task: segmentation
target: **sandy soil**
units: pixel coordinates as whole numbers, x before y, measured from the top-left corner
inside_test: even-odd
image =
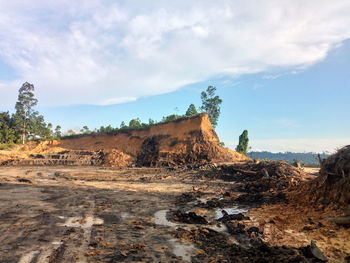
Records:
[[[51,262],[208,262],[237,262],[225,259],[225,251],[218,255],[206,249],[209,243],[197,242],[192,238],[184,238],[196,232],[216,234],[229,245],[237,243],[237,239],[228,233],[225,228],[216,221],[218,209],[214,207],[205,207],[209,200],[223,200],[227,205],[234,195],[226,195],[234,183],[220,180],[209,179],[199,171],[183,171],[149,168],[118,169],[99,167],[0,167],[0,262],[38,263]],[[326,213],[320,219],[319,213],[306,212],[301,216],[302,208],[288,207],[285,203],[253,209],[248,215],[253,219],[244,221],[247,226],[258,226],[264,233],[264,239],[274,245],[300,246],[308,244],[314,239],[332,262],[341,262],[349,251],[350,234],[348,229],[336,227],[326,222]],[[198,224],[185,224],[167,220],[167,210],[187,209],[205,217],[208,222],[205,226]],[[275,222],[275,236],[271,238],[272,218]],[[310,226],[309,230],[302,229],[305,226]],[[216,243],[209,238],[206,242]]]

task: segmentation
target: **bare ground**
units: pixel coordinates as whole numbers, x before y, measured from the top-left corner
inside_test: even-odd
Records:
[[[286,262],[291,259],[298,259],[294,247],[304,246],[315,240],[332,262],[343,262],[349,251],[350,233],[348,229],[337,227],[327,222],[327,211],[322,213],[306,212],[301,216],[302,208],[290,207],[285,203],[255,208],[248,214],[252,219],[241,221],[248,227],[256,226],[262,232],[261,237],[271,246],[269,253],[280,253],[287,255],[278,261],[276,256],[273,260],[253,261],[231,257],[237,250],[232,251],[232,246],[246,242],[243,247],[250,243],[233,232],[230,224],[218,222],[215,217],[219,207],[233,207],[237,209],[249,209],[249,207],[238,207],[233,204],[236,193],[228,193],[235,183],[207,177],[199,171],[181,171],[152,168],[117,169],[97,167],[0,167],[0,263],[18,262],[22,263],[49,262]],[[167,210],[176,211],[180,210],[187,216],[186,212],[192,211],[206,219],[207,223],[201,224],[197,222],[193,224],[167,220]],[[305,261],[299,257],[299,262],[323,262],[312,259]],[[279,231],[272,239],[270,230]],[[271,248],[287,244],[288,248]],[[245,249],[242,253],[250,254]]]

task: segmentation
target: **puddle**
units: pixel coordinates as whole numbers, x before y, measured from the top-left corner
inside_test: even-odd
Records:
[[[90,228],[94,225],[100,225],[104,223],[105,222],[101,219],[96,217],[90,216],[85,217],[87,218],[77,217],[72,217],[67,219],[65,223],[58,224],[61,226],[72,227]]]
[[[165,226],[172,227],[178,226],[178,224],[171,222],[166,218],[166,215],[169,210],[159,210],[161,211],[157,211],[154,215],[156,224]]]
[[[219,218],[223,217],[222,210],[225,210],[229,215],[234,214],[236,214],[248,212],[248,209],[244,209],[236,207],[231,207],[233,208],[228,208],[216,209],[215,212],[215,219],[219,219]]]
[[[175,239],[171,239],[170,241],[173,248],[173,254],[177,256],[177,257],[181,257],[184,261],[191,262],[191,256],[192,256],[195,249],[196,249],[194,245],[192,244],[188,244],[180,243],[176,240]]]

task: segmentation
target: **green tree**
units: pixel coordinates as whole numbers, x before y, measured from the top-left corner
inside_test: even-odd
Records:
[[[76,134],[76,132],[74,130],[70,129],[66,132],[67,136],[72,136]]]
[[[15,106],[16,112],[14,117],[17,128],[21,135],[21,140],[23,145],[26,142],[29,131],[30,123],[34,113],[33,108],[37,104],[38,100],[34,97],[34,87],[31,83],[25,82],[19,90],[18,101],[17,101]]]
[[[10,116],[9,112],[0,112],[0,143],[4,143],[8,144],[15,143],[17,139],[16,136],[15,132],[14,121],[12,117]]]
[[[137,129],[142,128],[142,126],[141,122],[139,118],[134,119],[130,120],[129,124],[129,128],[132,129]]]
[[[168,122],[173,121],[182,117],[182,116],[176,114],[173,114],[163,117],[161,122]]]
[[[211,122],[211,123],[214,128],[217,126],[218,120],[220,113],[220,104],[222,103],[222,99],[219,96],[215,95],[216,87],[212,86],[208,86],[207,90],[202,92],[201,94],[201,98],[202,102],[201,110],[207,113]]]
[[[58,139],[62,137],[61,126],[59,125],[57,125],[54,132],[54,136]]]
[[[128,128],[123,120],[120,125],[120,129],[122,130]]]
[[[52,131],[53,125],[50,123],[48,123],[46,127],[46,139],[48,139],[52,140],[54,138],[54,134],[53,129]]]
[[[236,148],[236,151],[241,153],[245,155],[247,155],[249,139],[248,136],[248,131],[246,130],[244,130],[242,134],[239,137],[239,142]]]
[[[185,116],[190,117],[198,114],[198,113],[194,104],[190,104],[185,114]]]
[[[151,126],[157,123],[156,122],[156,121],[150,118],[148,122],[148,125]]]
[[[85,127],[84,125],[80,131],[81,133],[86,134],[90,134],[91,132],[88,127],[88,126],[85,125]]]
[[[50,122],[47,126],[44,120],[44,117],[37,112],[38,111],[33,111],[29,119],[28,126],[28,136],[27,134],[28,139],[52,139],[53,134],[52,131],[52,125]]]
[[[108,134],[112,134],[116,131],[115,130],[111,125],[109,125],[105,127],[105,131],[104,132]]]

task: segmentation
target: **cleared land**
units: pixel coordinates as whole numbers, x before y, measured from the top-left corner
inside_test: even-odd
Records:
[[[307,246],[313,239],[331,262],[341,262],[350,250],[350,230],[328,222],[328,218],[333,212],[290,205],[275,198],[276,203],[254,208],[259,203],[254,199],[239,203],[236,198],[241,194],[232,189],[242,189],[239,181],[225,180],[210,169],[196,170],[182,170],[151,168],[136,168],[124,169],[97,167],[0,167],[0,262],[17,262],[24,263],[47,262],[256,262],[264,256],[268,262],[289,262],[293,259],[297,262],[321,262],[313,255],[306,261],[298,257],[300,251],[291,247]],[[224,209],[230,213],[229,207],[236,213],[251,210],[244,215],[251,218],[220,218]],[[258,236],[268,243],[256,244]]]

